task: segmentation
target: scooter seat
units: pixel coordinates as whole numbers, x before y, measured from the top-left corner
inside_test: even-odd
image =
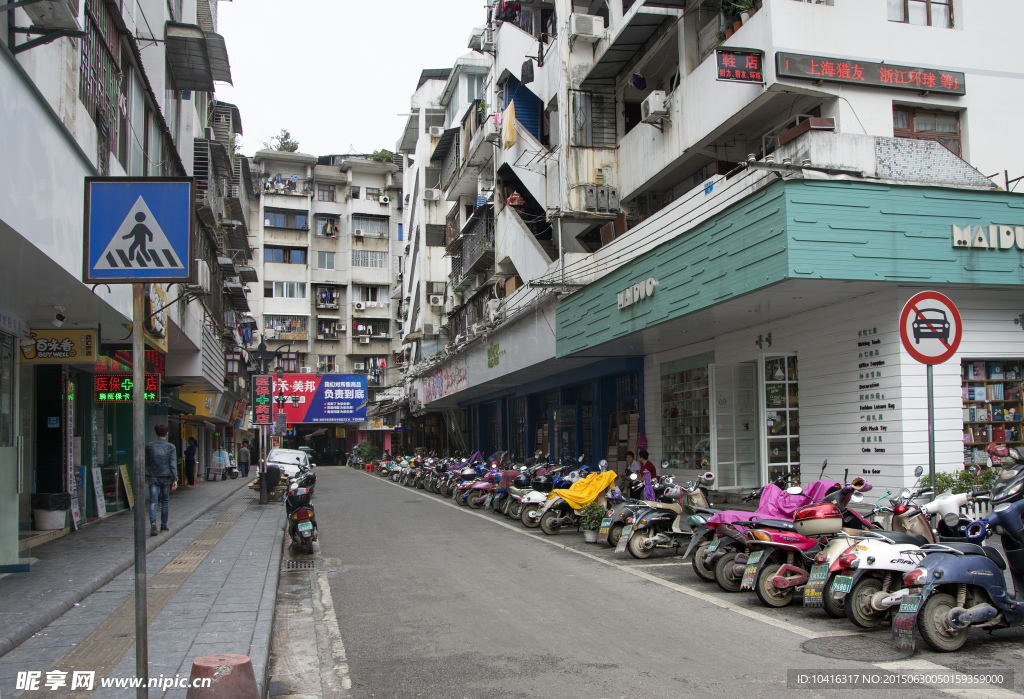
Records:
[[[912,534],[900,532],[873,530],[864,530],[864,534],[869,536],[873,533],[877,533],[878,537],[883,537],[892,541],[897,544],[904,544],[916,546],[924,546],[930,543],[928,539],[921,535]]]
[[[795,531],[795,526],[793,522],[782,520],[774,519],[756,518],[756,526],[761,527],[791,531]]]
[[[984,555],[994,562],[1000,570],[1006,570],[1006,564],[1002,557],[994,547],[986,546],[969,543],[941,542],[939,545],[957,550],[969,555]]]

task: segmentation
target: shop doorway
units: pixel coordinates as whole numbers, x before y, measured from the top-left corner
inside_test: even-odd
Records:
[[[754,362],[731,365],[714,365],[715,422],[715,455],[714,464],[717,487],[721,489],[742,489],[759,487],[761,483],[761,470],[758,466],[756,399],[757,393],[757,368]],[[703,462],[698,468],[706,468]]]
[[[801,485],[800,462],[798,374],[797,356],[793,355],[781,356],[769,356],[764,358],[764,388],[765,432],[767,463],[767,478],[773,480],[784,473],[790,475],[790,485]]]
[[[575,464],[578,452],[577,412],[575,406],[557,406],[551,409],[549,422],[553,425],[553,446],[552,459],[561,464]]]

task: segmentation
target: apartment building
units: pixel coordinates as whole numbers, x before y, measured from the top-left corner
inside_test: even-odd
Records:
[[[815,478],[824,459],[839,476],[843,468],[893,488],[912,482],[914,467],[927,459],[924,371],[899,342],[902,306],[919,289],[940,290],[958,304],[967,330],[955,357],[936,368],[939,439],[935,449],[940,470],[980,460],[985,442],[1022,440],[1016,418],[1024,405],[983,405],[985,400],[1015,401],[1021,358],[1007,341],[1021,330],[1010,296],[1020,283],[1019,198],[1012,190],[1023,143],[1000,123],[1004,105],[1018,100],[1015,74],[990,70],[1009,63],[1009,37],[992,36],[991,17],[1014,26],[1024,9],[999,1],[763,0],[755,3],[676,0],[496,4],[470,45],[491,54],[495,125],[495,284],[516,278],[524,285],[505,295],[493,291],[495,315],[449,333],[449,355],[417,376],[414,367],[411,391],[422,394],[425,410],[464,411],[470,447],[622,463],[623,453],[642,444],[676,468],[714,471],[722,488],[746,488],[782,472]],[[982,398],[978,382],[996,382],[1012,399]],[[545,250],[546,224],[556,253]]]
[[[257,282],[250,285],[257,331],[269,350],[278,354],[286,372],[322,374],[353,373],[366,375],[370,415],[377,403],[391,398],[399,376],[395,364],[399,341],[400,252],[405,244],[401,219],[402,169],[389,154],[320,156],[267,149],[256,152],[252,164],[258,195],[252,203],[251,245],[257,250]],[[380,446],[390,445],[390,423],[381,417],[353,427],[342,437],[339,427],[330,434],[313,425],[297,427],[296,439],[320,430],[320,447],[345,450],[365,437],[363,430],[387,433]]]
[[[248,308],[236,282],[247,265],[248,169],[231,147],[242,128],[238,109],[215,99],[215,82],[231,82],[228,54],[217,29],[217,0],[136,0],[113,3],[96,0],[14,3],[0,9],[7,31],[0,33],[0,151],[7,155],[0,179],[0,196],[9,204],[0,211],[4,288],[0,295],[0,412],[0,473],[9,486],[0,497],[0,573],[30,571],[32,542],[62,534],[88,520],[127,508],[131,483],[131,408],[124,395],[102,389],[131,375],[133,361],[145,361],[147,375],[147,436],[156,422],[169,423],[175,444],[195,435],[203,459],[211,454],[215,436],[230,448],[244,435],[244,383],[228,360],[241,341],[237,321]],[[152,284],[147,288],[146,357],[133,358],[128,327],[133,313],[130,286],[82,284],[84,178],[89,176],[194,177],[196,197],[193,267],[196,284]],[[35,516],[34,495],[67,492],[71,511],[55,530]]]

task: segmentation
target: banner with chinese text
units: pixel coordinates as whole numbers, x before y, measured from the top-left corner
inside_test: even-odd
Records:
[[[365,375],[347,374],[326,374],[318,377],[314,374],[284,374],[283,379],[273,378],[273,403],[275,415],[279,408],[279,399],[283,397],[283,408],[289,423],[323,423],[360,422],[366,420],[367,392]]]

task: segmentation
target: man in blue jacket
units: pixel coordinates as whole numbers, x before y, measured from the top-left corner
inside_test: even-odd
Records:
[[[160,423],[155,426],[157,439],[147,444],[145,450],[146,481],[149,485],[150,497],[150,506],[151,536],[157,536],[156,512],[158,499],[161,507],[161,524],[160,531],[168,531],[169,493],[177,488],[177,462],[176,447],[167,441],[168,425]]]

